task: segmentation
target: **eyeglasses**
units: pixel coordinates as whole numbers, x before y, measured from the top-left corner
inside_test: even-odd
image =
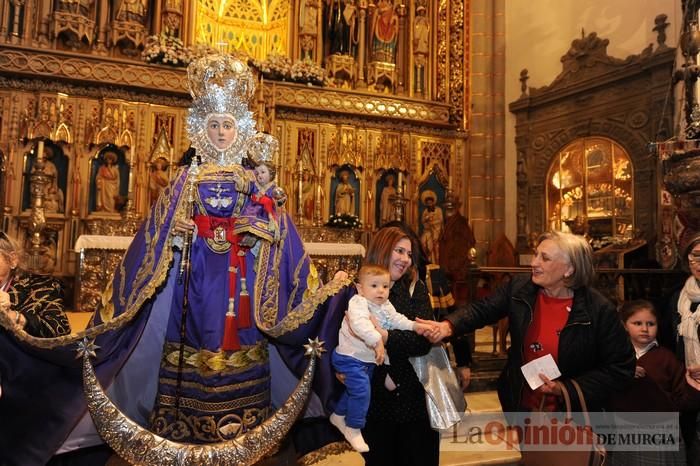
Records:
[[[699,263],[700,263],[700,253],[691,253],[689,254],[688,255],[688,259],[689,263],[694,263],[692,264]]]

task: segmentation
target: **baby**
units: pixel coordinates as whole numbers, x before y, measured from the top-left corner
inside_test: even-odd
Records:
[[[261,162],[254,168],[253,173],[255,180],[255,186],[250,198],[253,202],[249,204],[244,211],[242,216],[237,220],[237,226],[235,230],[237,234],[243,233],[250,229],[254,228],[251,224],[257,219],[265,219],[268,223],[268,229],[270,236],[270,240],[279,241],[279,230],[277,220],[277,209],[285,203],[287,198],[285,191],[276,185],[274,181],[276,170],[272,164],[268,162]]]
[[[345,390],[330,417],[330,422],[337,427],[354,449],[359,452],[370,451],[360,431],[364,426],[370,400],[370,381],[374,366],[378,364],[388,363],[388,358],[385,353],[383,333],[386,337],[386,330],[427,330],[429,326],[412,321],[402,314],[398,313],[388,300],[391,283],[390,272],[380,265],[364,265],[358,272],[357,294],[351,298],[346,317],[343,321],[339,334],[339,343],[332,355],[332,363],[337,372],[344,375]],[[370,317],[378,321],[384,331],[380,333],[373,323]]]

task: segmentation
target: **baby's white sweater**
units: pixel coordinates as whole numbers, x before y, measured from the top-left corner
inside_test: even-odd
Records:
[[[375,316],[383,329],[390,330],[396,329],[403,330],[413,330],[415,322],[409,319],[405,315],[398,313],[391,303],[387,300],[384,304],[380,305],[375,304],[358,294],[350,299],[346,316],[343,320],[339,334],[339,343],[336,349],[337,353],[355,358],[363,362],[374,363],[375,359],[373,348],[381,338],[381,334],[376,329],[370,319],[370,315]],[[384,362],[388,364],[388,357]]]

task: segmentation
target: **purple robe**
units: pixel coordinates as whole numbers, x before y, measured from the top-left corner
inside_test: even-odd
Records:
[[[321,320],[318,305],[337,292],[342,283],[319,287],[301,240],[288,215],[279,215],[280,242],[270,242],[267,223],[249,219],[245,233],[259,236],[258,245],[245,253],[252,326],[238,331],[241,347],[239,351],[222,351],[221,344],[228,301],[229,255],[226,251],[215,252],[204,237],[198,236],[193,240],[184,351],[185,360],[180,392],[180,416],[175,417],[172,409],[176,388],[184,285],[178,281],[179,255],[172,247],[170,231],[176,217],[187,211],[187,169],[183,169],[163,192],[132,242],[103,297],[104,303],[93,316],[93,326],[108,321],[112,330],[99,336],[96,342],[101,348],[94,363],[101,385],[115,385],[144,345],[152,316],[165,315],[168,321],[163,344],[150,342],[163,349],[155,405],[151,421],[155,430],[178,441],[204,443],[234,436],[260,423],[269,412],[270,376],[266,341],[282,346],[280,352],[293,369],[299,369],[304,342],[318,332]],[[0,401],[0,464],[16,465],[44,464],[65,440],[86,411],[79,361],[73,360],[75,346],[40,351],[19,342],[0,328],[0,372],[4,391]],[[225,218],[245,211],[251,186],[249,177],[241,167],[208,170],[202,165],[194,209],[196,213]],[[140,380],[135,380],[129,385],[138,389]],[[234,296],[237,308],[240,288]],[[131,409],[117,403],[127,413]],[[151,373],[157,374],[160,369],[153,367]],[[212,426],[224,431],[209,431]]]

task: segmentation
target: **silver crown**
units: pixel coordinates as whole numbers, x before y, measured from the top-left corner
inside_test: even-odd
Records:
[[[255,92],[256,84],[252,73],[245,63],[231,56],[218,54],[205,56],[192,62],[188,68],[188,77],[190,92],[194,100],[187,117],[187,131],[191,142],[202,162],[223,165],[240,164],[244,156],[248,155],[255,163],[271,160],[278,147],[277,141],[274,137],[260,133],[256,129],[256,125],[249,107],[249,102]],[[219,149],[210,141],[207,132],[208,119],[215,114],[228,114],[236,121],[237,137],[233,144],[225,149]]]

